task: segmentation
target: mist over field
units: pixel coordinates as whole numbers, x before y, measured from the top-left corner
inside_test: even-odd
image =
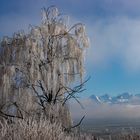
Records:
[[[114,105],[108,104],[97,104],[90,99],[82,99],[81,102],[84,107],[84,109],[81,108],[78,103],[74,102],[71,103],[70,106],[72,114],[72,117],[77,119],[82,117],[84,115],[86,116],[86,120],[91,119],[121,119],[119,120],[128,119],[136,119],[140,118],[140,105],[136,105],[122,104],[112,104]]]

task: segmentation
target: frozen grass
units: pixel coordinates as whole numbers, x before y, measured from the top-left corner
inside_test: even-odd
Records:
[[[38,120],[37,120],[33,118],[28,118],[28,119],[21,120],[23,119],[13,119],[11,124],[6,120],[1,120],[0,123],[0,140],[107,140],[109,139],[98,137],[100,138],[96,138],[94,135],[90,134],[85,134],[75,130],[71,132],[68,133],[64,131],[64,130],[60,123],[52,123],[48,120],[41,118]],[[140,136],[139,134],[127,135],[123,135],[122,134],[115,136],[111,137],[111,140],[140,140]]]
[[[123,135],[125,134],[122,134],[112,137],[112,140],[140,140],[140,134],[131,134]]]
[[[77,132],[72,132],[68,133],[64,131],[61,125],[61,124],[54,122],[56,123],[49,123],[51,122],[45,119],[40,118],[38,121],[32,118],[30,118],[25,120],[19,119],[14,119],[12,123],[9,123],[5,120],[1,121],[0,124],[0,140],[94,140],[94,137],[92,136],[88,136],[85,134],[81,134]]]

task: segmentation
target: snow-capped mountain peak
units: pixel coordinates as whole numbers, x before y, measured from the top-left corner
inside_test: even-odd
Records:
[[[118,96],[117,97],[117,98],[124,99],[128,99],[132,97],[132,95],[127,92],[123,93]]]
[[[96,103],[101,103],[101,101],[98,96],[94,95],[91,95],[90,98],[91,99]]]
[[[112,96],[111,98],[108,94],[106,94],[99,97],[99,99],[103,102],[110,102],[112,100]]]
[[[113,97],[108,95],[109,94],[101,95],[103,96],[98,96],[94,95],[90,96],[90,98],[93,102],[97,103],[101,103],[114,104],[139,104],[140,106],[140,94],[133,95],[126,92],[124,93],[123,93],[119,95]]]

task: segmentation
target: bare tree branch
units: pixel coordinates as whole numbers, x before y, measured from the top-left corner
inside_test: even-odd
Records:
[[[85,117],[85,115],[84,115],[77,124],[68,128],[66,128],[63,126],[64,127],[64,131],[68,132],[72,131],[70,130],[73,129],[81,125],[81,124]]]

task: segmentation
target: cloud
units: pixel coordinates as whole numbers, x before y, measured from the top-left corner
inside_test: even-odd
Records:
[[[91,43],[91,47],[88,52],[88,56],[87,60],[90,60],[90,64],[91,62],[93,66],[104,66],[109,64],[114,61],[116,61],[126,69],[124,70],[135,71],[139,71],[140,69],[140,19],[133,19],[125,17],[118,17],[116,18],[104,19],[96,21],[96,22],[91,25],[87,26],[90,37]]]
[[[55,2],[56,4],[57,5],[65,7],[67,7],[67,11],[71,11],[70,13],[72,13],[74,17],[74,15],[85,17],[86,16],[91,17],[95,17],[99,18],[119,16],[123,16],[134,17],[132,16],[139,17],[140,15],[140,1],[138,0],[131,1],[131,0],[97,0],[86,0],[86,3],[85,1],[77,0],[70,0],[64,1],[66,0],[62,0],[60,1]],[[73,7],[72,10],[71,10],[71,6]],[[88,12],[88,16],[87,14]]]
[[[86,115],[86,119],[133,119],[140,118],[140,114],[139,109],[140,111],[140,105],[115,105],[101,104],[103,105],[99,104],[96,104],[92,101],[89,99],[83,99],[82,101],[81,99],[81,103],[84,105],[85,109],[84,110],[80,108],[81,107],[77,104],[72,102],[70,105],[71,105],[71,110],[73,118],[80,118],[84,115]]]
[[[139,56],[140,48],[140,19],[138,18],[133,18],[123,14],[120,15],[119,12],[126,13],[121,10],[121,7],[125,7],[125,11],[129,11],[130,13],[128,15],[136,10],[140,9],[140,1],[137,0],[134,2],[126,0],[118,0],[117,2],[112,0],[104,0],[99,4],[98,0],[93,1],[87,0],[85,7],[85,9],[87,5],[91,5],[91,8],[96,11],[89,11],[84,14],[88,15],[92,14],[93,17],[89,16],[86,22],[84,18],[81,22],[85,23],[87,22],[86,26],[88,29],[88,33],[90,37],[91,43],[91,47],[88,51],[87,66],[94,67],[107,67],[114,61],[119,63],[126,71],[135,72],[140,70],[140,54]],[[38,0],[35,6],[33,0],[31,0],[25,9],[26,3],[18,2],[21,8],[21,12],[17,13],[4,15],[0,15],[1,20],[0,25],[1,29],[0,36],[1,37],[5,35],[12,35],[16,31],[23,29],[27,31],[29,24],[38,25],[40,21],[40,10],[42,6],[46,4],[50,5],[51,1],[42,0],[41,1]],[[99,16],[97,13],[101,11],[111,11],[107,13],[107,15],[111,14],[115,10],[118,14],[118,16],[111,17],[107,18],[101,16],[94,21],[94,16]],[[75,3],[75,7],[84,4],[79,0],[75,1],[71,0],[73,1],[68,1],[69,5]],[[60,10],[66,9],[67,5],[65,5],[65,0],[60,2],[56,2],[60,7],[64,7]],[[76,17],[71,17],[75,21],[79,21],[81,15],[72,15]],[[73,10],[79,11],[83,13],[82,9],[77,9],[79,10],[73,8]],[[71,13],[72,10],[67,13],[72,14]],[[51,3],[55,3],[54,1]],[[28,11],[28,13],[24,11]],[[117,8],[111,8],[116,7]]]
[[[29,18],[25,18],[18,16],[9,16],[5,18],[1,18],[0,26],[1,28],[0,37],[2,38],[4,36],[12,36],[14,32],[16,32],[20,30],[23,30],[27,32],[28,30],[29,24],[33,24],[37,22],[37,21],[34,20],[36,19]]]

